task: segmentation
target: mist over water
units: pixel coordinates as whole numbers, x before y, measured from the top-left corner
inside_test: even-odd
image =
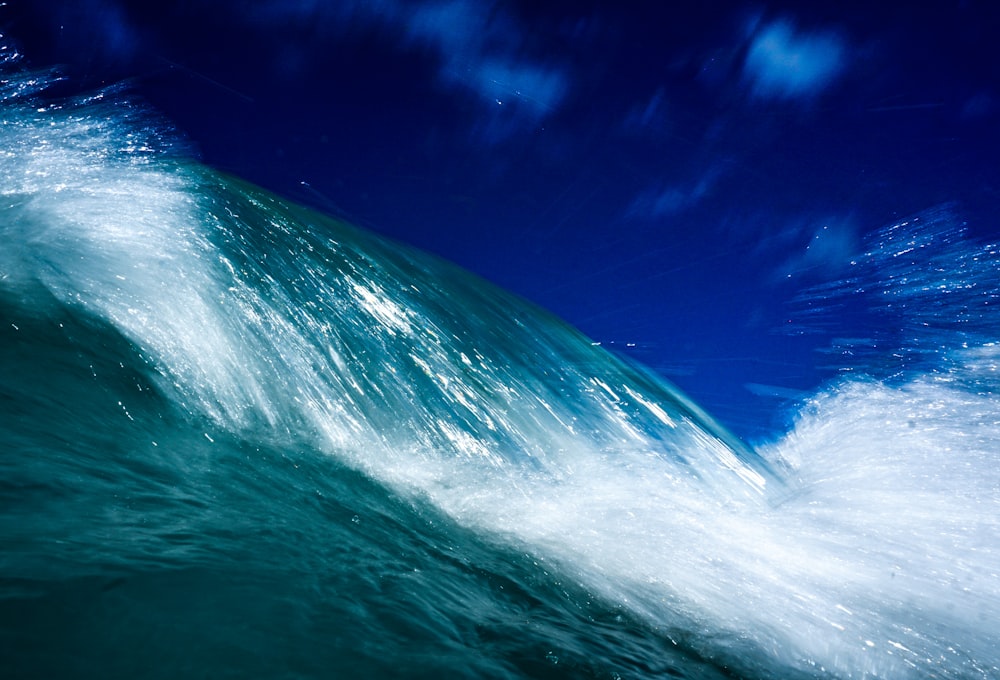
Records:
[[[822,323],[847,304],[860,314],[894,319],[889,336],[843,339],[830,348],[849,371],[804,403],[789,433],[751,452],[669,384],[614,357],[562,322],[450,265],[342,224],[190,161],[154,117],[113,93],[40,107],[30,96],[51,77],[7,64],[0,177],[0,332],[1,344],[0,647],[14,677],[236,676],[315,677],[329,674],[496,677],[682,677],[989,678],[1000,674],[1000,471],[995,339],[996,252],[964,239],[951,212],[938,210],[875,234],[844,280],[805,292],[799,301]]]

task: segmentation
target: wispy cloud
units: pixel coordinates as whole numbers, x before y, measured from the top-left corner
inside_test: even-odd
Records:
[[[471,94],[477,99],[490,119],[502,118],[505,124],[485,126],[491,130],[512,130],[523,124],[535,124],[558,109],[571,87],[571,76],[565,67],[550,62],[530,49],[527,29],[507,12],[474,0],[450,0],[423,2],[344,0],[340,2],[319,3],[314,0],[273,0],[256,9],[255,16],[268,25],[275,25],[275,18],[310,24],[314,30],[326,26],[332,31],[358,24],[381,27],[403,37],[399,44],[405,49],[429,51],[438,63],[438,82],[449,90]]]
[[[623,125],[625,130],[639,132],[650,129],[658,129],[664,126],[666,117],[665,106],[665,90],[661,87],[647,100],[632,107],[626,115]]]
[[[655,219],[673,215],[694,206],[710,194],[722,172],[722,164],[713,167],[693,183],[668,183],[645,190],[636,196],[630,204],[626,212],[627,217],[637,217],[643,219]]]
[[[843,71],[845,64],[845,45],[843,39],[833,32],[799,32],[789,20],[777,20],[756,28],[744,64],[744,75],[754,95],[761,98],[775,98],[788,99],[814,96],[828,86]]]
[[[837,273],[847,266],[858,247],[858,237],[857,228],[853,220],[846,217],[818,221],[806,220],[789,228],[792,233],[797,233],[804,243],[775,270],[776,278],[789,279],[802,276],[817,277],[829,276]]]
[[[442,60],[441,76],[447,82],[469,89],[491,105],[521,104],[534,114],[544,115],[557,108],[569,87],[569,77],[563,69],[543,64],[525,55],[525,32],[507,15],[490,11],[485,5],[467,0],[452,0],[446,3],[417,6],[403,15],[404,27],[411,38],[436,51]]]

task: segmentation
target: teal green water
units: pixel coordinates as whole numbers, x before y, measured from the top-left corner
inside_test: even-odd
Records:
[[[454,267],[300,207],[183,158],[147,113],[110,95],[46,108],[33,104],[29,93],[46,77],[13,70],[4,86],[0,220],[0,648],[4,677],[375,677],[986,678],[998,675],[1000,512],[995,347],[987,341],[950,354],[951,367],[887,383],[862,378],[833,385],[805,405],[792,433],[756,452],[742,445],[669,384],[612,356],[551,315]]]
[[[176,407],[152,386],[146,367],[129,343],[112,330],[57,308],[34,320],[22,309],[4,305],[4,319],[17,318],[19,330],[3,329],[2,531],[4,550],[0,565],[0,641],[6,677],[607,677],[614,673],[678,672],[683,677],[714,677],[709,667],[677,650],[667,638],[623,609],[601,602],[578,585],[566,582],[532,557],[482,539],[419,500],[406,499],[312,447],[270,446],[219,431]],[[118,405],[127,401],[129,418]]]
[[[658,438],[667,427],[702,433],[696,408],[599,350],[565,325],[448,265],[380,240],[190,163],[121,147],[119,123],[90,112],[64,116],[56,139],[30,115],[7,129],[6,146],[22,155],[7,167],[0,338],[0,480],[0,648],[6,677],[595,677],[656,673],[715,678],[716,666],[623,606],[593,593],[520,543],[460,523],[462,511],[442,512],[434,490],[469,476],[508,489],[512,474],[548,481],[574,445]],[[666,408],[613,403],[589,378],[594,375],[636,386]],[[683,448],[667,439],[656,453],[684,464]],[[694,460],[712,476],[715,464]]]
[[[0,308],[0,394],[3,399],[0,528],[4,549],[0,562],[0,643],[7,677],[607,677],[664,673],[681,677],[716,677],[718,669],[666,633],[548,566],[543,557],[459,525],[409,485],[397,490],[360,471],[366,455],[385,455],[382,443],[360,432],[361,447],[342,457],[322,447],[323,436],[299,414],[284,412],[274,393],[300,394],[294,378],[270,377],[267,407],[280,416],[244,412],[181,383],[144,348],[75,299],[60,301],[34,279],[5,290]],[[366,370],[394,371],[390,351],[361,330],[353,360],[359,378],[383,400],[392,398]],[[374,427],[412,431],[411,415],[366,402]],[[527,456],[510,464],[539,470],[545,464],[501,440],[492,450],[506,456]],[[433,393],[408,408],[423,419],[441,396]],[[612,361],[577,339],[579,361]],[[444,445],[420,441],[406,453],[419,463],[430,456],[423,448]],[[236,356],[238,366],[252,371],[257,355]],[[557,325],[537,331],[575,337],[571,330]],[[463,276],[441,264],[442,278]],[[483,333],[503,335],[499,320]],[[501,471],[507,461],[489,461],[487,468]],[[469,455],[453,446],[443,456]],[[483,441],[500,439],[491,429]],[[236,183],[233,196],[248,189]]]

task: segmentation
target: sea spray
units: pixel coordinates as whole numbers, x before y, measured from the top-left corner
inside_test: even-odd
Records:
[[[336,669],[363,674],[459,672],[477,676],[670,672],[709,677],[722,668],[750,677],[987,677],[996,674],[1000,610],[997,444],[1000,412],[990,386],[996,356],[985,342],[950,356],[958,370],[920,373],[887,383],[865,378],[834,384],[806,405],[794,430],[759,454],[749,451],[668,384],[611,356],[562,322],[447,264],[337,222],[183,158],[133,104],[112,94],[42,106],[21,94],[7,99],[3,140],[0,276],[5,314],[5,489],[3,527],[7,617],[35,597],[41,630],[60,615],[60,598],[89,613],[45,643],[5,622],[5,646],[26,676],[48,643],[65,654],[51,669],[77,673],[73,658],[94,658],[73,642],[99,621],[127,638],[120,615],[141,631],[218,628],[212,653],[182,635],[174,640],[201,650],[193,667],[171,655],[162,672],[212,676],[247,648],[270,674],[320,674],[307,650],[332,639]],[[239,627],[241,617],[267,628],[267,607],[289,627],[292,642]],[[171,613],[160,591],[178,594],[192,609]],[[136,662],[104,669],[123,676],[142,668]],[[45,80],[22,71],[9,81]]]

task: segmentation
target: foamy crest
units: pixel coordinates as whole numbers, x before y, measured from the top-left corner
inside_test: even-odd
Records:
[[[945,367],[890,384],[860,380],[836,385],[810,402],[790,435],[763,451],[768,462],[742,447],[670,386],[612,357],[560,322],[456,269],[284,202],[266,192],[159,152],[155,136],[128,119],[132,109],[112,102],[38,109],[13,98],[2,133],[2,286],[29,296],[40,286],[62,303],[77,306],[121,330],[162,377],[162,389],[192,414],[245,438],[307,440],[399,490],[425,497],[466,525],[528,551],[603,598],[622,603],[683,644],[747,674],[779,675],[789,669],[841,677],[987,677],[998,674],[1000,498],[1000,413],[994,393],[997,353],[984,341],[949,357]]]

